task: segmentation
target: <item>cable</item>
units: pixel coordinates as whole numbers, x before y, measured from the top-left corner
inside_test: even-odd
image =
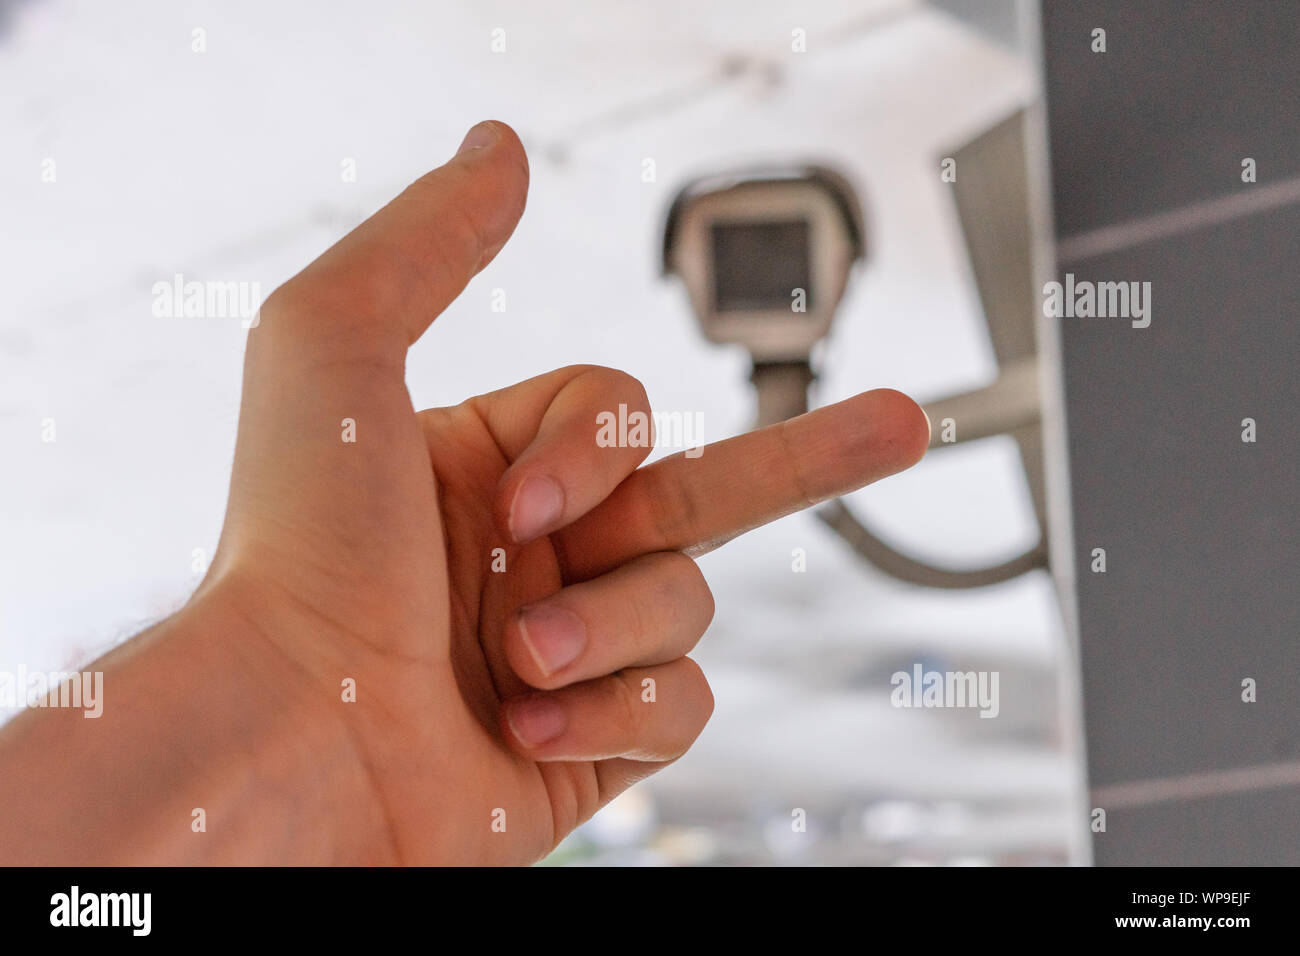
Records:
[[[815,515],[854,549],[857,554],[882,572],[905,582],[934,588],[963,589],[995,585],[1049,564],[1045,532],[1033,547],[1009,560],[993,566],[967,570],[937,566],[900,552],[863,525],[840,498],[819,507]],[[1027,358],[1004,366],[998,379],[984,388],[930,403],[924,408],[932,423],[939,422],[941,431],[932,432],[930,447],[989,437],[1039,422],[1036,358]],[[757,393],[759,427],[800,415],[808,410],[807,389],[815,377],[808,360],[776,363],[755,363],[751,377]],[[943,422],[951,420],[958,433],[944,442]]]
[[[842,499],[836,499],[816,510],[816,516],[848,543],[858,555],[886,574],[909,583],[930,587],[952,589],[982,587],[1002,582],[1047,565],[1046,542],[1042,540],[1032,548],[1011,560],[987,568],[964,570],[938,567],[903,554],[868,530],[848,509]]]

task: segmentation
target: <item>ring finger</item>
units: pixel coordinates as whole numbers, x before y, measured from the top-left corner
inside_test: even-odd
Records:
[[[636,558],[612,571],[591,580],[563,588],[552,596],[524,607],[507,621],[503,638],[506,657],[515,673],[526,683],[540,689],[552,689],[605,675],[626,667],[647,667],[678,659],[690,651],[706,631],[715,610],[712,595],[695,561],[679,552],[658,552]]]

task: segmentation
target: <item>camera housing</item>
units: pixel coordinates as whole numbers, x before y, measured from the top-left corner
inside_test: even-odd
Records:
[[[699,325],[709,341],[745,345],[757,364],[806,360],[814,344],[826,335],[855,261],[866,257],[862,211],[847,179],[825,166],[803,165],[755,169],[700,179],[684,187],[672,202],[664,229],[663,266],[665,275],[677,275],[684,283]]]

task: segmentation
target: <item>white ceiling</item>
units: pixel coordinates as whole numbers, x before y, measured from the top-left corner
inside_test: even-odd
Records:
[[[745,429],[751,409],[743,354],[705,346],[693,329],[680,291],[657,276],[659,230],[669,198],[687,175],[758,159],[821,158],[847,171],[868,208],[870,261],[851,289],[825,358],[820,401],[887,384],[927,399],[985,382],[994,370],[938,157],[1033,95],[1032,72],[1012,55],[929,7],[883,0],[808,4],[660,0],[654,4],[479,2],[310,3],[32,0],[14,7],[0,43],[0,289],[0,432],[8,452],[0,477],[4,520],[0,564],[0,667],[73,665],[178,605],[193,585],[192,549],[212,547],[219,530],[233,439],[243,335],[236,321],[153,319],[150,286],[172,276],[259,281],[267,292],[418,174],[443,161],[471,123],[488,116],[513,123],[529,147],[533,172],[529,211],[510,245],[412,351],[407,376],[416,405],[443,404],[573,361],[618,365],[642,378],[657,409],[702,411],[710,440]],[[806,514],[762,530],[703,560],[720,603],[717,623],[698,655],[716,684],[718,712],[696,749],[658,784],[665,797],[761,791],[778,805],[799,795],[1014,793],[1058,802],[1067,788],[1066,765],[1056,750],[1021,748],[982,728],[927,726],[839,677],[917,653],[1049,671],[1060,635],[1049,584],[1041,574],[979,593],[942,594],[902,587],[852,563],[841,545]],[[1017,552],[1037,535],[1013,446],[995,440],[938,454],[912,471],[855,495],[854,506],[884,531],[930,558],[973,562]],[[1041,725],[1055,702],[1026,694],[1021,717]],[[810,573],[790,574],[791,548],[808,550]],[[507,312],[489,310],[490,289],[506,289]],[[57,443],[39,441],[43,419],[57,420]],[[359,181],[341,182],[340,162],[355,159]],[[807,53],[791,52],[792,30],[807,30]],[[193,29],[206,30],[207,53],[191,52]],[[41,183],[43,160],[56,161],[57,182]],[[643,159],[655,159],[656,182],[641,182]],[[505,30],[506,52],[489,49],[495,28]]]

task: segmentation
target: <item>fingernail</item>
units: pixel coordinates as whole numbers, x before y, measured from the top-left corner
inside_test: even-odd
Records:
[[[486,148],[496,142],[499,137],[499,133],[494,123],[487,121],[476,124],[469,130],[457,151],[457,156],[472,150]]]
[[[556,738],[565,730],[566,717],[562,706],[552,698],[543,696],[530,696],[511,701],[507,706],[507,719],[512,731],[521,742],[529,746],[538,746]]]
[[[549,676],[576,660],[588,644],[584,622],[577,615],[567,609],[551,605],[542,604],[525,607],[519,613],[519,628],[525,644],[540,669]]]
[[[509,531],[514,541],[520,543],[530,540],[551,529],[560,519],[564,504],[564,493],[556,482],[546,476],[531,476],[524,481],[517,491],[511,506],[509,518]]]
[[[933,434],[932,423],[930,418],[923,406],[921,409],[927,423],[927,448],[932,440]]]

